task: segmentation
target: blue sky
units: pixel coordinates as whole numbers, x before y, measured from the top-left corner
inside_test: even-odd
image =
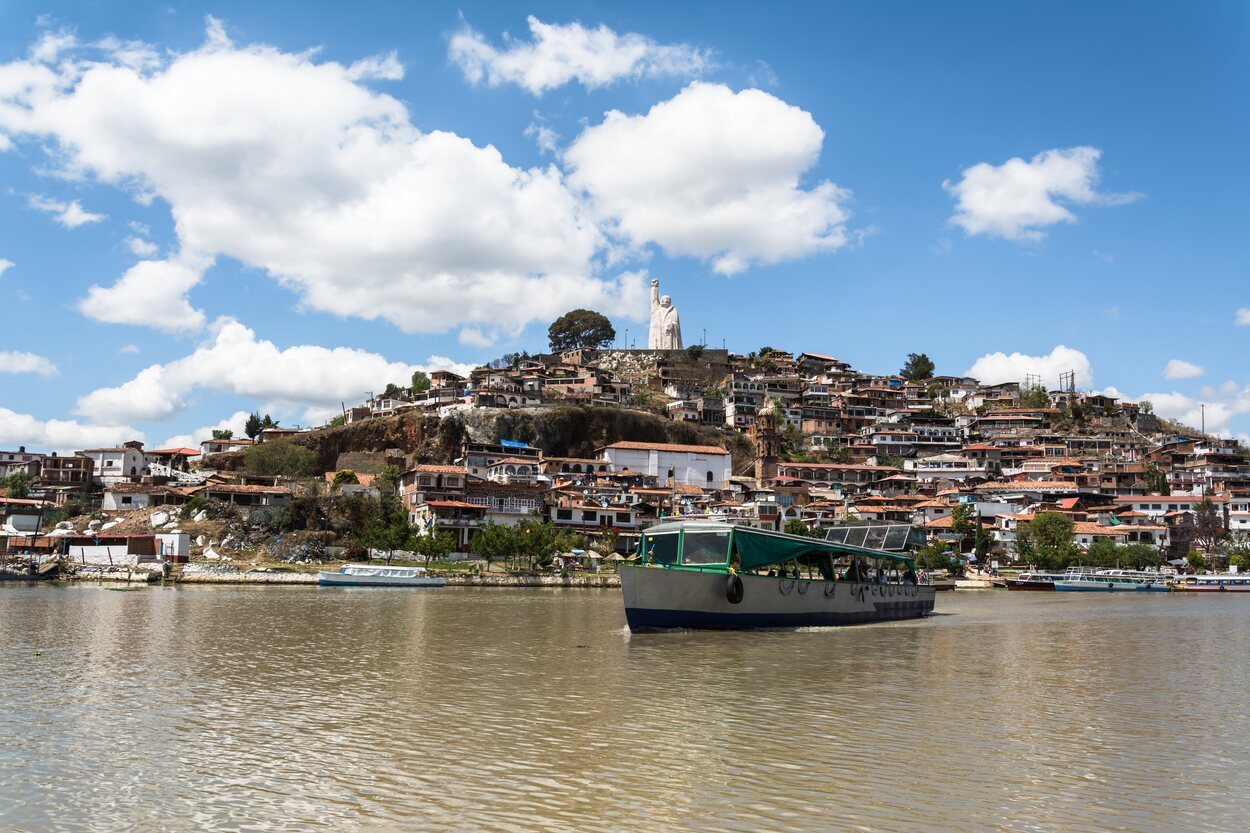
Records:
[[[0,444],[71,449],[142,435],[149,443],[189,440],[256,407],[305,425],[417,368],[475,364],[518,349],[542,350],[549,320],[576,305],[603,309],[631,339],[644,339],[644,281],[655,275],[680,309],[686,338],[746,352],[764,345],[832,353],[867,371],[895,372],[909,351],[927,351],[942,372],[1008,378],[1074,369],[1082,386],[1150,398],[1162,414],[1189,419],[1205,401],[1209,428],[1250,433],[1250,235],[1246,234],[1250,8],[1241,3],[1175,4],[817,3],[776,10],[708,4],[398,4],[361,11],[334,4],[9,4],[0,9],[0,265],[0,307],[9,313],[0,341]]]

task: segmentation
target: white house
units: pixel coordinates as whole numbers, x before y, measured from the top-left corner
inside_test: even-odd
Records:
[[[0,497],[0,534],[33,534],[38,532],[44,513],[53,510],[53,503],[37,500]]]
[[[77,456],[90,458],[93,462],[93,479],[96,484],[106,486],[127,481],[143,475],[147,466],[141,442],[131,442],[120,447],[89,449],[76,452]]]
[[[609,462],[613,471],[629,470],[657,477],[662,484],[671,476],[675,483],[693,485],[705,488],[720,488],[732,475],[731,453],[722,447],[713,446],[621,441],[598,449],[601,458]]]

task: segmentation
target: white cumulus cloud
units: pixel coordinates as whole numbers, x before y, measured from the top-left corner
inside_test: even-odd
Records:
[[[1250,308],[1244,307],[1238,309],[1235,314],[1235,324],[1238,326],[1250,326]]]
[[[166,419],[185,409],[196,389],[236,395],[291,408],[298,406],[338,406],[341,401],[357,402],[370,390],[379,390],[389,383],[408,384],[414,371],[444,369],[466,375],[472,367],[434,356],[424,365],[389,360],[380,355],[357,349],[302,345],[280,348],[271,341],[259,339],[253,331],[233,318],[222,318],[213,323],[207,339],[189,355],[171,362],[151,365],[123,384],[94,390],[78,399],[76,413],[98,420],[133,421]]]
[[[656,242],[670,254],[712,258],[715,271],[732,275],[754,262],[771,263],[846,246],[849,194],[827,180],[805,189],[799,180],[817,161],[825,134],[809,113],[757,89],[734,92],[724,85],[695,82],[669,100],[655,105],[643,116],[610,111],[601,124],[586,129],[565,151],[570,183],[586,192],[614,232],[634,247]]]
[[[2,276],[7,270],[11,268],[15,265],[12,261],[2,258],[0,258],[0,276]]]
[[[106,219],[106,215],[91,212],[84,209],[79,199],[68,202],[62,201],[36,194],[28,195],[28,205],[33,209],[52,214],[57,223],[67,228],[76,228],[83,225],[97,223]]]
[[[193,308],[187,298],[187,292],[200,281],[205,270],[212,265],[212,259],[202,255],[181,253],[166,260],[144,260],[129,268],[116,283],[107,287],[93,285],[78,305],[81,312],[88,317],[105,322],[148,326],[168,332],[198,331],[206,321],[203,313]]]
[[[12,447],[22,445],[32,449],[65,452],[94,447],[113,446],[126,441],[143,439],[142,433],[127,425],[87,424],[72,420],[40,420],[31,415],[0,407],[0,446]]]
[[[1163,378],[1173,380],[1194,378],[1202,376],[1205,371],[1201,366],[1179,359],[1171,359],[1167,363],[1163,371]]]
[[[462,324],[486,325],[515,333],[533,320],[548,321],[571,307],[582,306],[637,319],[646,312],[646,291],[636,280],[598,276],[597,257],[605,243],[602,233],[556,167],[511,167],[494,146],[480,146],[451,132],[416,128],[400,100],[371,90],[363,79],[395,78],[403,69],[388,56],[345,65],[263,45],[234,45],[220,22],[210,19],[204,46],[186,53],[161,52],[158,65],[120,60],[113,52],[92,53],[89,60],[63,59],[55,67],[27,60],[0,65],[0,134],[49,149],[51,162],[65,175],[113,184],[145,203],[158,197],[170,207],[180,251],[208,258],[227,256],[259,270],[296,292],[306,307],[346,316],[388,320],[408,332],[443,332]],[[141,263],[118,281],[116,294],[97,287],[82,308],[105,320],[178,328],[195,326],[200,315],[185,296],[197,279],[192,268],[163,281],[180,262],[176,259]],[[139,288],[158,290],[151,316],[129,310]]]
[[[20,352],[0,351],[0,374],[32,373],[48,377],[57,375],[59,371],[53,362],[46,358],[30,352]]]
[[[1065,149],[1052,149],[1041,152],[1028,161],[1015,157],[998,166],[983,162],[966,169],[958,182],[943,181],[943,186],[957,201],[956,211],[949,223],[962,227],[969,236],[981,234],[1015,240],[1040,240],[1045,228],[1061,222],[1073,223],[1078,219],[1068,206],[1125,204],[1141,197],[1135,193],[1115,194],[1096,191],[1099,178],[1098,161],[1102,152],[1097,148],[1081,146]]]
[[[642,35],[633,33],[619,34],[604,25],[590,29],[577,22],[566,24],[548,24],[530,15],[527,20],[532,40],[525,42],[505,36],[505,47],[501,49],[488,42],[484,36],[466,26],[450,39],[449,60],[458,66],[470,83],[496,86],[507,83],[517,84],[535,95],[576,80],[588,88],[596,88],[622,79],[655,76],[694,76],[711,66],[710,53],[685,44],[661,45]]]
[[[1040,376],[1042,385],[1048,388],[1058,387],[1060,373],[1073,371],[1076,386],[1089,388],[1093,381],[1093,368],[1087,356],[1078,350],[1059,344],[1047,355],[1030,355],[1017,352],[1009,354],[1002,352],[991,353],[978,358],[965,374],[987,384],[995,384],[1007,382],[1023,382],[1029,374]]]
[[[156,244],[151,241],[135,236],[127,237],[125,242],[130,251],[137,256],[145,258],[150,258],[158,252],[159,248]]]

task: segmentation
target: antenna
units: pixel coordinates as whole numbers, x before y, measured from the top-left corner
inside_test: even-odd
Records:
[[[1060,373],[1059,380],[1059,389],[1070,392],[1075,392],[1075,374],[1074,370],[1070,370]]]

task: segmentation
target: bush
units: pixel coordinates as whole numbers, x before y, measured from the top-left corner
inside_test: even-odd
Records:
[[[193,517],[200,512],[209,508],[209,503],[206,498],[198,496],[193,498],[184,504],[179,512],[179,517],[185,520]]]
[[[309,449],[289,441],[275,441],[252,446],[245,453],[244,461],[246,469],[251,473],[264,476],[297,477],[307,477],[315,474],[317,463],[316,455]]]

